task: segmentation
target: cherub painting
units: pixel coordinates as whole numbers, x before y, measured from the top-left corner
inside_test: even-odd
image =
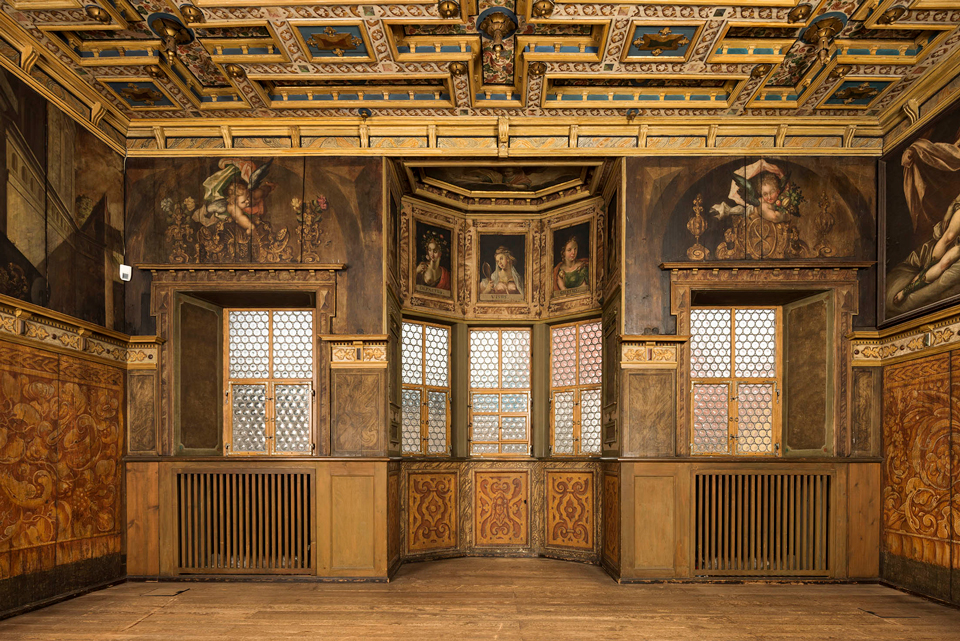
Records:
[[[523,276],[525,272],[525,236],[506,234],[481,234],[479,240],[480,269],[479,296],[480,301],[525,301],[525,285]]]
[[[712,205],[711,210],[721,220],[731,215],[744,214],[748,217],[760,217],[772,223],[789,223],[793,217],[800,217],[799,205],[805,201],[799,188],[790,179],[790,172],[762,158],[749,166],[734,171],[728,198],[736,204],[731,207],[725,201]]]
[[[450,297],[452,292],[451,273],[451,254],[450,250],[452,231],[448,229],[424,223],[418,221],[416,225],[417,245],[415,276],[415,290],[426,293]]]
[[[589,291],[590,287],[590,225],[589,221],[568,227],[555,230],[553,236],[554,267],[552,273],[552,289],[554,296],[563,296]]]
[[[193,219],[206,227],[212,225],[219,219],[232,219],[249,235],[253,233],[254,223],[265,213],[265,199],[274,190],[276,184],[264,180],[273,162],[272,158],[259,167],[250,160],[235,158],[223,158],[219,163],[220,170],[204,180],[204,204],[194,212]]]

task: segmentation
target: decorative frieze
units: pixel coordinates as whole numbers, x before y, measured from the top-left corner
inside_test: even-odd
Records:
[[[960,346],[960,307],[953,307],[939,314],[888,330],[865,332],[856,332],[851,335],[851,342],[853,366],[858,367],[880,366],[900,361],[942,352]]]
[[[678,364],[678,352],[680,344],[687,342],[688,336],[652,336],[624,336],[621,345],[621,367],[625,369],[646,368],[658,368],[675,369]]]
[[[330,342],[330,362],[332,368],[348,368],[367,367],[386,368],[388,363],[386,337],[376,337],[376,339],[364,338],[330,336],[324,338]]]

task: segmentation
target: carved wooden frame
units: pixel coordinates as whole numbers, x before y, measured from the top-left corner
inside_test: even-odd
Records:
[[[542,271],[540,257],[543,239],[543,221],[525,220],[504,221],[500,220],[473,220],[469,221],[464,260],[464,280],[469,283],[470,299],[471,304],[467,314],[474,316],[495,317],[499,318],[536,317],[538,306],[542,308],[543,304]],[[525,256],[523,261],[525,294],[522,301],[480,301],[480,235],[515,235],[524,237]]]
[[[691,300],[694,291],[755,289],[761,287],[768,290],[808,290],[812,294],[829,291],[833,302],[833,317],[827,320],[833,329],[833,351],[832,355],[833,378],[837,390],[832,409],[834,443],[833,450],[835,456],[846,456],[851,450],[851,391],[847,383],[851,379],[852,359],[850,335],[852,331],[853,318],[859,311],[859,286],[856,269],[867,265],[834,265],[791,267],[788,262],[781,266],[752,266],[733,263],[729,266],[663,265],[671,271],[671,313],[677,317],[677,334],[689,336]],[[691,402],[689,394],[677,394],[677,455],[690,456],[690,430]],[[685,342],[677,345],[677,390],[690,389],[689,346]]]
[[[243,265],[201,266],[164,266],[142,265],[140,269],[149,269],[152,275],[151,294],[151,313],[156,319],[158,336],[167,339],[173,336],[175,320],[174,301],[178,293],[219,292],[242,292],[267,289],[306,292],[314,293],[316,297],[314,330],[317,335],[329,332],[330,322],[336,311],[336,270],[343,269],[341,265],[308,265],[288,266],[247,264]],[[174,415],[175,407],[176,373],[173,364],[177,346],[168,340],[161,347],[160,370],[159,455],[175,455]],[[330,436],[329,413],[330,389],[329,355],[327,349],[317,349],[315,363],[319,390],[314,405],[314,416],[316,447],[312,456],[324,456],[330,453]]]
[[[546,219],[545,247],[542,253],[541,272],[544,278],[543,286],[548,305],[546,311],[548,315],[572,313],[600,307],[600,302],[602,281],[598,278],[599,254],[599,229],[603,215],[600,201],[594,201],[587,206],[581,205]],[[587,290],[568,296],[557,295],[552,277],[553,269],[554,241],[556,232],[589,221],[588,239],[585,241],[590,250],[589,265],[589,284]]]

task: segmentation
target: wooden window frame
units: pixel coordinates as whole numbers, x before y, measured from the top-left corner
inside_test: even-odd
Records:
[[[561,457],[601,457],[603,446],[603,428],[601,419],[600,451],[595,453],[583,453],[581,449],[581,400],[583,391],[591,390],[602,390],[602,370],[603,337],[602,324],[600,337],[601,343],[601,382],[594,384],[580,384],[580,326],[595,323],[601,323],[601,318],[595,318],[550,326],[549,343],[550,364],[549,381],[550,386],[549,407],[550,455]],[[553,331],[571,326],[576,327],[575,370],[576,384],[556,387],[553,384],[555,362],[553,348]],[[555,447],[556,425],[555,405],[554,401],[555,393],[574,392],[573,416],[573,453],[557,453]],[[601,391],[600,406],[601,416],[603,400]]]
[[[695,378],[690,367],[690,417],[689,424],[691,439],[691,455],[699,457],[734,456],[757,458],[778,457],[782,456],[782,403],[783,381],[783,311],[781,306],[765,305],[753,305],[751,306],[715,306],[691,307],[690,313],[703,309],[722,310],[730,310],[730,375],[725,377]],[[736,359],[736,312],[748,310],[775,310],[775,377],[735,377]],[[774,384],[774,399],[771,420],[771,452],[739,452],[739,388],[740,384]],[[697,384],[708,385],[727,385],[727,452],[697,452],[693,446],[696,440],[695,424],[696,420],[696,406],[694,402],[694,390]]]
[[[316,310],[313,308],[223,307],[223,377],[224,455],[232,457],[268,456],[272,457],[311,456],[315,454],[317,447],[315,409],[319,365],[316,335]],[[311,313],[311,343],[312,377],[308,379],[294,378],[278,378],[273,376],[274,365],[273,344],[273,317],[275,311],[303,311]],[[230,378],[230,312],[254,312],[256,311],[268,312],[268,370],[271,376],[264,378]],[[311,390],[308,413],[309,420],[310,452],[280,452],[276,450],[276,430],[275,389],[277,385],[301,385],[308,384]],[[232,394],[234,385],[262,385],[266,387],[265,428],[266,451],[235,451],[233,447],[233,427]]]
[[[403,390],[414,389],[421,392],[420,415],[420,450],[416,452],[403,451],[403,423],[401,414],[401,434],[400,443],[402,456],[447,457],[451,455],[451,390],[452,371],[451,366],[452,328],[448,325],[426,322],[417,320],[401,319],[401,360],[403,356],[402,337],[404,324],[414,324],[423,327],[436,327],[446,330],[447,342],[447,359],[446,363],[447,377],[447,387],[426,385],[426,370],[427,366],[426,351],[426,331],[421,334],[421,380],[425,382],[419,385],[408,384],[403,382],[402,363],[400,376],[401,384],[401,413],[403,404],[402,398]],[[428,391],[439,391],[445,393],[445,447],[443,452],[429,454],[427,450],[429,429]]]
[[[467,451],[470,458],[533,457],[532,443],[533,369],[534,333],[532,327],[468,327],[468,351],[467,388],[468,398]],[[498,380],[501,386],[494,388],[473,388],[470,371],[473,355],[470,337],[473,331],[496,331],[498,335]],[[528,352],[528,366],[529,386],[525,388],[502,388],[503,366],[503,348],[502,335],[503,331],[525,331],[529,333]],[[498,431],[498,439],[494,441],[473,441],[473,420],[476,415],[483,416],[514,417],[525,417],[527,438],[523,440],[505,440],[502,436],[502,421]],[[527,412],[473,412],[473,394],[496,394],[500,397],[498,406],[502,409],[502,395],[507,394],[527,394]],[[497,445],[498,453],[473,453],[473,444],[484,445]],[[526,444],[527,453],[501,452],[504,444],[509,445]]]

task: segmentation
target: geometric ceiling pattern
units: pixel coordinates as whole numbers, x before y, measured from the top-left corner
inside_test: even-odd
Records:
[[[92,5],[76,0],[3,0],[1,18],[15,24],[45,55],[56,58],[126,119],[242,118],[352,116],[607,116],[790,117],[811,118],[879,117],[899,99],[936,75],[938,66],[960,52],[960,2],[941,0],[742,0],[727,3],[583,2],[508,0],[460,0],[452,18],[442,18],[436,0],[366,3],[283,0],[195,0],[192,6],[171,0],[98,0]],[[492,13],[508,17],[500,43],[481,24]],[[163,25],[184,25],[165,44]]]

